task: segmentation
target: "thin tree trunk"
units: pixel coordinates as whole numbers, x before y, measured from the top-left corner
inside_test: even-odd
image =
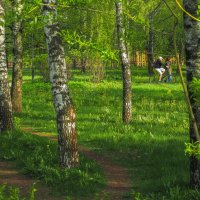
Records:
[[[31,39],[31,69],[32,83],[34,81],[35,77],[35,68],[34,63],[35,65],[33,58],[34,60],[35,52],[34,38],[34,34],[32,34]]]
[[[81,70],[84,74],[86,72],[86,68],[87,58],[81,58]]]
[[[122,114],[123,121],[124,123],[128,123],[131,121],[132,117],[132,102],[131,79],[131,73],[129,57],[128,58],[127,49],[125,43],[125,38],[123,22],[122,3],[118,1],[116,1],[116,19],[117,27],[118,39],[118,43],[120,54],[121,62],[122,66],[123,86],[123,116]]]
[[[185,14],[184,15],[184,19],[185,39],[186,61],[187,79],[187,83],[189,94],[190,99],[194,114],[197,124],[199,132],[200,130],[200,106],[195,104],[195,100],[193,98],[193,94],[190,88],[190,83],[192,82],[193,78],[200,78],[200,41],[199,37],[200,33],[200,23],[194,20],[189,16]],[[196,159],[193,155],[190,158],[190,183],[191,187],[200,189],[200,160]],[[183,1],[185,9],[192,15],[197,17],[198,5],[198,1],[196,0],[185,0]],[[190,140],[192,143],[197,141],[197,138],[194,131],[194,128],[192,120],[190,118]]]
[[[5,38],[5,26],[4,13],[4,9],[2,3],[2,1],[0,1],[0,132],[8,130],[11,130],[13,126],[12,109],[11,99],[10,94],[10,89],[8,83],[8,75],[6,61],[6,57]]]
[[[22,10],[23,8],[22,0],[14,0],[13,3],[13,11],[15,16],[15,20],[12,27],[13,39],[13,67],[12,82],[11,95],[12,101],[13,111],[17,112],[21,112],[22,110],[22,20],[20,19]]]
[[[185,45],[183,41],[181,41],[181,44],[179,52],[180,52],[179,55],[180,66],[182,67],[183,63],[183,61],[185,50]],[[179,68],[177,65],[176,73],[179,74],[179,69],[177,68]]]
[[[149,75],[152,75],[153,73],[153,60],[154,62],[153,55],[153,43],[154,45],[153,40],[153,29],[152,31],[153,19],[152,14],[150,14],[149,17],[149,25],[150,25],[149,29],[149,33],[148,46],[148,53],[147,51],[148,59],[148,71]]]
[[[154,48],[154,40],[153,23],[153,18],[159,11],[160,7],[162,3],[162,1],[160,1],[156,7],[149,13],[149,30],[148,47],[147,51],[148,59],[148,71],[149,75],[152,75],[153,73],[153,68],[154,56],[153,52]]]
[[[43,13],[45,17],[45,25],[44,29],[46,40],[48,52],[48,59],[50,70],[50,77],[52,94],[54,102],[54,105],[57,117],[58,138],[59,154],[60,165],[64,167],[71,168],[77,166],[79,161],[79,156],[77,148],[76,123],[76,113],[71,101],[68,88],[67,82],[67,78],[65,58],[64,49],[61,43],[61,39],[59,35],[59,27],[56,21],[56,0],[43,0]]]
[[[87,22],[88,14],[86,10],[86,12],[82,11],[81,10],[80,19],[80,27],[81,27],[80,31],[81,35],[83,35],[84,40],[87,41],[89,38],[87,27]],[[82,47],[81,50],[81,63],[80,61],[81,67],[81,72],[84,73],[86,72],[86,66],[87,60],[86,49],[87,51],[86,47]]]

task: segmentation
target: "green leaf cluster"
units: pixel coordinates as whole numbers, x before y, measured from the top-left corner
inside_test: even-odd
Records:
[[[200,159],[200,143],[198,142],[194,142],[196,143],[187,143],[185,144],[186,148],[185,149],[185,153],[190,156],[192,156],[198,159]]]

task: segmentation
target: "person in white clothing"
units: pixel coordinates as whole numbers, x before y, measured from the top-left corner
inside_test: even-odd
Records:
[[[155,70],[159,73],[160,77],[159,75],[159,81],[160,83],[162,79],[162,75],[165,73],[165,69],[162,67],[163,63],[162,64],[163,58],[161,56],[159,57],[158,58],[154,63],[154,66]]]

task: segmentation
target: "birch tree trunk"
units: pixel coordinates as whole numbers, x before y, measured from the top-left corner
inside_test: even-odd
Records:
[[[118,42],[122,67],[123,85],[123,116],[122,114],[123,121],[124,123],[128,123],[131,121],[132,117],[132,102],[131,79],[131,72],[129,59],[126,46],[125,43],[125,32],[123,24],[122,2],[116,1],[116,22],[117,26]]]
[[[154,15],[150,13],[149,16],[149,32],[148,47],[148,54],[147,52],[148,58],[148,71],[149,75],[152,75],[153,73],[153,43],[154,45],[153,40],[153,32],[152,28],[153,24],[153,16],[151,15]]]
[[[5,26],[4,13],[4,9],[2,3],[2,1],[0,1],[0,132],[12,129],[13,125],[12,114],[12,107],[10,93],[10,89],[8,83],[8,76],[6,60],[6,56],[5,39]]]
[[[46,39],[47,46],[48,52],[48,59],[50,71],[51,88],[57,120],[58,136],[58,140],[59,154],[60,166],[70,168],[77,166],[79,161],[79,157],[77,147],[76,124],[76,113],[71,101],[68,88],[67,81],[67,77],[65,57],[64,51],[59,34],[59,27],[56,21],[56,0],[43,0],[43,12],[45,20],[45,24],[44,31]]]
[[[17,112],[21,112],[22,110],[22,23],[21,16],[23,7],[22,0],[14,0],[13,3],[13,11],[15,18],[15,20],[12,27],[13,39],[13,67],[12,82],[11,97],[12,101],[13,111]]]
[[[148,50],[147,48],[148,54],[147,52],[148,58],[148,71],[149,75],[152,75],[153,73],[153,68],[154,56],[153,52],[154,48],[154,39],[153,22],[153,18],[159,11],[160,7],[162,3],[162,1],[160,1],[156,7],[149,13],[149,31],[148,46]]]
[[[193,110],[197,123],[198,128],[200,131],[200,105],[196,105],[194,100],[193,98],[193,94],[189,87],[191,82],[194,78],[200,78],[200,23],[195,20],[194,20],[189,16],[185,14],[184,15],[184,19],[185,39],[186,61],[187,79],[187,83],[189,94],[190,99]],[[190,183],[191,187],[200,189],[200,160],[196,159],[193,155],[190,158]],[[198,4],[198,0],[183,0],[184,6],[187,11],[188,12],[194,16],[197,16]],[[196,142],[197,140],[195,136],[193,124],[191,120],[190,121],[190,141],[192,142]]]
[[[87,10],[86,12],[82,11],[81,12],[80,18],[80,22],[81,32],[80,30],[81,35],[84,35],[84,37],[83,37],[86,42],[88,40],[87,25]],[[81,72],[84,73],[86,72],[86,66],[87,62],[86,53],[86,48],[82,47],[81,52]]]

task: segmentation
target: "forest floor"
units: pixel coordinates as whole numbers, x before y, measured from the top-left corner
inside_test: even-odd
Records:
[[[119,200],[124,198],[126,194],[130,193],[131,189],[131,181],[127,169],[116,164],[110,161],[109,156],[102,156],[83,146],[79,146],[79,152],[83,154],[90,159],[95,161],[102,169],[106,179],[107,183],[107,187],[103,189],[99,196],[99,199],[117,199]],[[60,200],[66,197],[58,197],[52,196],[50,188],[46,187],[36,180],[30,178],[21,174],[15,169],[15,165],[13,162],[5,161],[0,161],[0,184],[6,183],[7,185],[12,186],[18,187],[22,196],[27,196],[31,187],[35,183],[37,183],[36,188],[37,186],[36,199],[39,200]],[[43,137],[46,137],[52,140],[57,141],[57,137],[45,133],[33,131],[33,129],[27,127],[22,129],[23,131],[36,135]]]
[[[189,166],[188,155],[185,154],[185,143],[189,143],[188,129],[189,125],[187,108],[179,79],[171,84],[163,83],[164,84],[149,83],[149,77],[147,76],[146,68],[133,68],[133,73],[132,77],[133,85],[133,121],[129,124],[124,125],[121,118],[122,106],[122,91],[121,70],[106,70],[106,79],[99,83],[93,83],[90,72],[83,74],[77,70],[73,71],[73,77],[69,82],[69,88],[77,113],[77,132],[80,156],[80,166],[74,170],[64,170],[60,168],[57,162],[57,142],[51,141],[56,139],[56,124],[54,107],[52,102],[51,89],[50,84],[43,81],[40,76],[33,83],[31,79],[31,73],[27,71],[24,72],[24,79],[27,80],[23,85],[23,112],[15,115],[15,125],[17,128],[24,127],[29,128],[25,133],[17,129],[14,134],[0,135],[0,156],[2,159],[15,160],[18,168],[23,173],[44,181],[52,188],[51,193],[60,194],[67,196],[67,200],[96,200],[123,199],[133,199],[158,200],[163,199],[200,200],[200,195],[199,191],[190,190],[188,186],[189,180]],[[33,136],[31,132],[40,133],[40,136]],[[42,137],[46,133],[50,139]]]

